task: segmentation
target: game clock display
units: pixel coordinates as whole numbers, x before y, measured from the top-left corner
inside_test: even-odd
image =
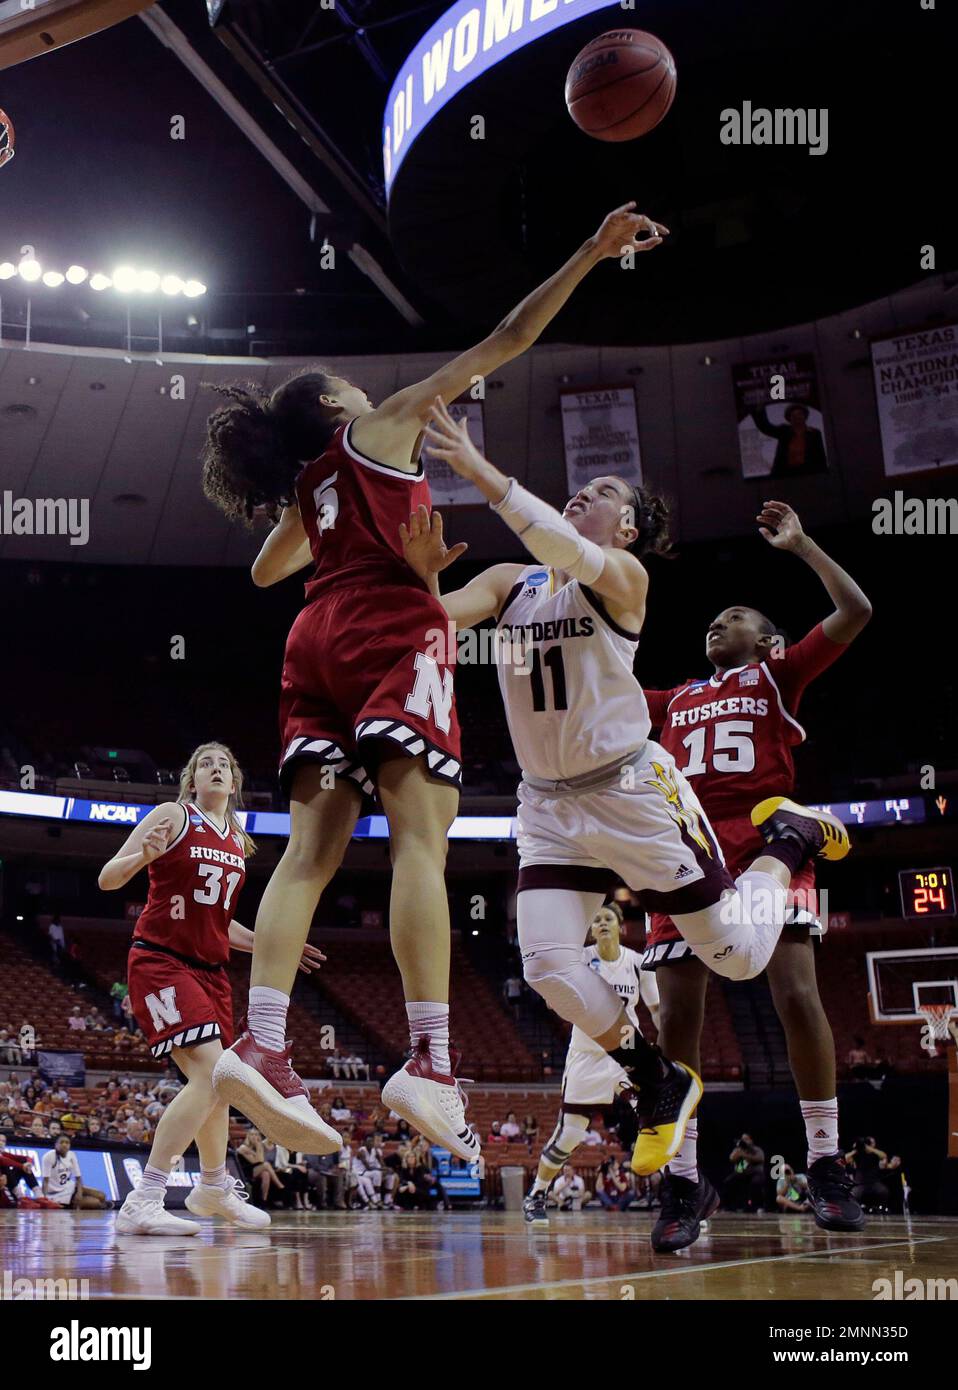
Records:
[[[915,869],[898,871],[903,916],[907,918],[922,918],[932,916],[954,916],[956,912],[954,890],[954,877],[951,868]]]

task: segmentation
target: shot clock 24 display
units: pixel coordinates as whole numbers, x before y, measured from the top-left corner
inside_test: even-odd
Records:
[[[899,882],[903,916],[907,918],[954,916],[956,912],[953,871],[949,868],[938,867],[929,869],[913,869],[899,871]]]

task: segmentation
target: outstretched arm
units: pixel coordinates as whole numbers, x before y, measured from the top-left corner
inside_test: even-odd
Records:
[[[245,953],[252,953],[254,949],[254,932],[239,923],[235,918],[229,922],[228,933],[229,942],[232,949]],[[323,953],[307,942],[303,948],[298,970],[307,974],[318,968],[327,959]]]
[[[251,573],[254,584],[258,587],[270,586],[290,576],[310,563],[312,558],[309,541],[297,506],[292,505],[284,508],[277,523],[265,540],[252,566]]]
[[[556,273],[543,283],[512,310],[489,336],[448,363],[427,379],[401,389],[353,427],[358,446],[375,451],[378,426],[388,427],[392,437],[398,423],[407,420],[414,437],[426,422],[437,394],[449,401],[455,400],[479,378],[486,376],[528,349],[539,337],[591,269],[605,258],[618,258],[626,247],[635,252],[646,252],[660,245],[669,229],[636,212],[632,201],[608,214],[601,226]],[[638,240],[640,233],[648,233],[644,240]]]
[[[443,605],[449,618],[460,628],[469,628],[498,613],[523,566],[514,563],[494,565],[477,576],[462,588],[443,595],[439,592],[438,575],[468,547],[462,543],[447,549],[443,536],[442,516],[436,511],[430,512],[422,503],[416,512],[411,514],[408,526],[400,524],[400,537],[406,561]]]
[[[823,632],[833,642],[844,644],[851,642],[864,628],[872,615],[871,604],[861,589],[848,573],[804,533],[798,516],[790,506],[782,502],[767,501],[757,519],[762,536],[775,548],[790,551],[803,560],[818,576],[835,606],[834,611],[822,623]]]

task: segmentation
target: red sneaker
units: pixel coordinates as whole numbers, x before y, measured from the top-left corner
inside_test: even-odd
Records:
[[[260,1046],[245,1027],[237,1042],[222,1054],[214,1069],[213,1084],[217,1097],[247,1116],[265,1136],[293,1152],[322,1155],[339,1151],[343,1145],[342,1137],[312,1109],[307,1088],[293,1070],[290,1061],[290,1045],[282,1052],[268,1050]]]
[[[459,1055],[453,1054],[452,1074],[446,1075],[434,1071],[429,1050],[429,1037],[421,1037],[412,1056],[384,1085],[382,1101],[435,1144],[468,1161],[480,1157],[480,1143],[465,1119],[465,1095],[454,1073]]]

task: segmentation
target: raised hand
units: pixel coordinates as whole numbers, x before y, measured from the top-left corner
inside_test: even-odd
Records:
[[[646,252],[660,245],[670,231],[664,224],[658,223],[646,216],[635,211],[636,205],[633,200],[608,213],[593,240],[602,258],[620,258],[625,249],[640,252]],[[642,232],[650,233],[643,240],[637,239]]]
[[[765,501],[756,519],[759,524],[760,533],[767,542],[776,548],[787,550],[796,550],[806,538],[797,514],[788,504],[776,501]]]
[[[163,819],[151,828],[145,835],[141,845],[141,853],[145,864],[151,863],[166,851],[173,829],[173,819]]]
[[[468,547],[466,543],[459,543],[450,548],[444,543],[442,518],[440,513],[434,510],[431,515],[425,504],[421,504],[410,516],[409,525],[400,524],[399,532],[405,560],[418,576],[427,582],[429,575],[441,572],[462,555]]]
[[[298,971],[309,974],[315,969],[319,969],[322,963],[327,960],[326,956],[317,948],[307,943],[304,946],[298,967]]]

